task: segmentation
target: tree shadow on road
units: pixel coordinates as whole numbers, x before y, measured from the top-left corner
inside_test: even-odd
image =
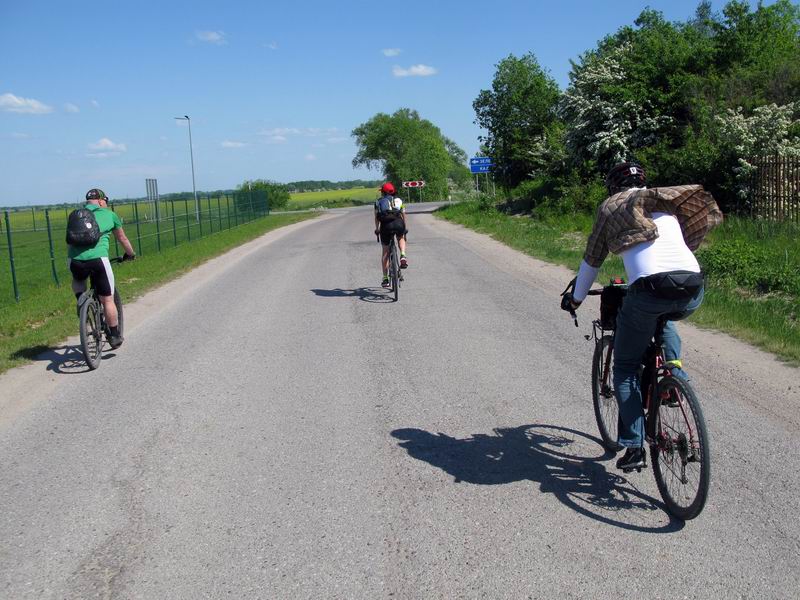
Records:
[[[661,502],[636,488],[632,482],[621,476],[608,471],[602,462],[613,457],[602,448],[600,440],[582,432],[552,425],[535,424],[509,428],[497,428],[490,434],[474,434],[463,439],[413,428],[396,429],[390,433],[411,456],[441,469],[454,477],[455,482],[483,485],[498,485],[527,480],[539,483],[541,492],[554,494],[561,502],[587,517],[628,530],[656,533],[673,533],[683,528],[684,523],[668,515],[669,521],[661,526],[650,526],[633,522],[665,507]]]
[[[347,289],[336,288],[334,289],[313,289],[310,291],[318,296],[323,297],[356,298],[365,302],[380,303],[384,303],[393,302],[393,298],[388,293],[389,290],[385,290],[382,288],[375,288],[361,287],[363,288]]]

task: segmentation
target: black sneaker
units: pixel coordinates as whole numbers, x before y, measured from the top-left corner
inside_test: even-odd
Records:
[[[646,467],[646,453],[644,448],[627,448],[626,453],[616,462],[616,467],[626,472],[636,469],[636,471]]]
[[[122,336],[114,336],[110,335],[106,338],[109,344],[112,349],[117,349],[122,345],[124,340]]]

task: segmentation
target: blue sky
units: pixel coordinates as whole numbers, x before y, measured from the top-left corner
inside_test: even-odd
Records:
[[[53,2],[0,0],[0,206],[76,201],[91,187],[102,187],[113,199],[145,195],[145,178],[157,177],[161,193],[191,190],[187,126],[172,117],[190,115],[198,190],[232,188],[245,179],[264,178],[274,180],[380,178],[380,172],[351,169],[355,148],[349,132],[375,114],[411,106],[472,155],[479,148],[471,103],[481,89],[490,86],[495,64],[506,55],[532,51],[563,88],[567,84],[570,61],[624,24],[631,24],[646,5],[663,12],[668,19],[684,20],[692,15],[699,0],[535,1],[531,0],[362,2],[348,1],[162,2]],[[713,1],[717,11],[725,2]]]

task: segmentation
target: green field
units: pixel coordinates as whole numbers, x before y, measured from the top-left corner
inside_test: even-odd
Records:
[[[378,190],[373,188],[351,188],[353,189],[292,193],[286,210],[302,210],[314,208],[334,208],[346,206],[360,205],[372,203],[378,198],[379,194]]]
[[[248,195],[237,200],[232,196],[199,198],[200,219],[198,221],[194,201],[160,201],[157,207],[149,202],[113,203],[109,206],[122,218],[125,231],[139,256],[147,256],[245,223],[265,214],[264,198],[253,192],[252,198]],[[53,256],[51,260],[46,213],[40,209],[9,212],[13,256],[20,302],[24,302],[40,290],[58,282],[69,280],[66,258],[65,234],[67,217],[72,208],[49,209]],[[0,231],[0,307],[15,302],[6,223],[4,214]],[[121,250],[112,236],[111,255],[120,255]]]
[[[14,366],[28,361],[52,345],[77,332],[77,320],[75,314],[75,300],[70,287],[70,278],[65,277],[60,288],[45,277],[38,286],[30,289],[21,303],[4,300],[0,305],[0,373]],[[228,230],[224,230],[191,242],[165,248],[159,253],[148,253],[135,261],[114,266],[117,285],[125,302],[129,302],[150,289],[194,268],[207,260],[273,229],[314,217],[313,213],[297,213],[262,217]]]

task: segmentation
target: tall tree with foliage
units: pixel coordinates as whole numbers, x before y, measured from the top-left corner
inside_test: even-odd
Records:
[[[251,191],[262,191],[266,192],[270,210],[275,210],[283,208],[287,205],[290,197],[287,186],[273,181],[260,179],[254,180],[246,180],[237,187],[237,191],[242,193],[236,195],[237,201],[244,203],[247,202],[246,192]]]
[[[510,55],[497,64],[491,90],[481,90],[473,105],[476,116],[475,123],[487,131],[486,135],[479,138],[495,162],[495,174],[508,187],[514,187],[529,176],[538,168],[536,157],[531,154],[531,147],[537,144],[547,143],[558,130],[553,126],[557,118],[555,110],[559,96],[559,89],[554,79],[542,68],[534,55],[529,53],[520,58]]]
[[[398,185],[404,180],[426,180],[426,192],[432,198],[444,198],[448,191],[448,177],[453,173],[459,161],[464,170],[463,161],[467,156],[431,122],[422,118],[415,110],[403,108],[390,115],[381,112],[354,129],[352,134],[355,138],[358,151],[352,162],[354,167],[365,166],[370,169],[381,169],[387,179]]]

